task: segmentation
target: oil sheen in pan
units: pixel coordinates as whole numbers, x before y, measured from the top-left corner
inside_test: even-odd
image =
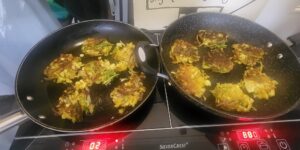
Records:
[[[196,99],[216,109],[220,109],[218,108],[217,108],[214,100],[214,96],[209,91],[213,90],[217,83],[239,83],[243,78],[244,71],[246,70],[246,66],[244,65],[240,65],[235,63],[233,70],[232,70],[228,73],[217,73],[210,70],[205,70],[206,73],[209,77],[210,82],[211,80],[211,85],[210,87],[206,87],[206,91],[204,94],[205,99],[205,102],[203,98],[199,98],[193,97]],[[264,49],[266,53],[263,60],[262,61],[265,67],[264,68],[264,72],[266,72],[268,76],[275,79],[277,81],[281,82],[282,78],[275,74],[274,75],[274,70],[276,70],[270,62],[276,61],[277,60],[272,60],[272,61],[269,59],[273,59],[272,54],[267,51],[271,48],[267,48],[269,47],[262,45],[264,46],[257,46]],[[271,97],[270,99],[266,101],[261,100],[257,100],[253,103],[254,108],[261,109],[268,105],[272,106],[276,101],[274,101],[275,97]],[[232,44],[239,43],[244,43],[231,38],[229,34],[229,36],[227,44],[227,48],[224,49],[224,51],[228,56],[232,57],[233,55],[232,48]],[[202,68],[203,55],[206,55],[207,53],[210,49],[208,48],[202,47],[200,48],[199,49],[200,55],[200,59],[198,62],[194,62],[193,65],[197,66],[198,68]],[[176,70],[179,64],[167,63],[168,67],[166,67],[171,69],[169,70]],[[280,95],[282,94],[278,91],[282,89],[278,87],[276,90],[276,95]],[[184,38],[184,40],[191,42],[195,41],[190,39],[192,38]],[[246,113],[230,112],[233,113],[244,114]],[[253,111],[248,113],[254,113],[255,115],[256,111]],[[170,60],[168,56],[166,60]],[[177,82],[176,79],[175,82]]]
[[[116,87],[121,84],[121,79],[126,78],[130,76],[128,71],[118,72],[119,75],[108,85],[94,84],[90,87],[90,94],[92,102],[96,104],[94,112],[91,116],[97,115],[104,116],[106,118],[110,118],[110,120],[117,120],[121,118],[128,113],[140,105],[141,102],[143,101],[150,91],[152,86],[153,80],[149,75],[145,74],[146,78],[143,83],[146,88],[146,92],[143,94],[143,98],[137,103],[135,107],[127,107],[125,112],[122,114],[118,113],[118,109],[114,107],[114,104],[111,99],[110,96],[111,91]],[[55,113],[55,107],[57,103],[59,98],[62,94],[64,90],[68,87],[68,85],[55,83],[52,81],[43,80],[43,83],[46,89],[46,91],[53,109],[53,113]],[[91,57],[86,55],[82,55],[81,49],[81,45],[84,40],[83,38],[82,41],[78,41],[73,44],[67,44],[64,48],[64,53],[72,54],[74,56],[81,56],[82,61],[84,64],[91,61],[99,59],[96,57]],[[113,62],[111,57],[102,57],[103,59],[107,59]],[[139,72],[141,70],[135,69]],[[85,118],[90,116],[84,116]],[[60,117],[59,115],[56,116]]]

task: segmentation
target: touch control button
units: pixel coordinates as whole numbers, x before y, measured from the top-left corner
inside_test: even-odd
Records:
[[[277,144],[280,150],[290,150],[290,149],[289,145],[285,139],[276,139]]]
[[[250,150],[250,148],[248,144],[249,143],[244,142],[240,142],[239,144],[238,142],[239,150]]]
[[[265,140],[260,140],[258,141],[257,142],[257,146],[258,146],[260,150],[270,150],[270,146],[268,144]]]

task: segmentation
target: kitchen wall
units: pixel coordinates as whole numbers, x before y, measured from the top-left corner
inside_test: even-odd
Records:
[[[268,0],[133,0],[133,15],[134,25],[143,28],[155,30],[162,29],[167,26],[172,22],[181,17],[188,14],[198,12],[218,12],[232,14],[240,16],[251,20],[255,20],[261,11],[264,7]]]
[[[277,35],[286,42],[289,43],[289,42],[286,38],[296,33],[300,33],[300,1],[298,0],[269,0],[260,14],[255,21],[260,24],[264,26],[275,33]]]
[[[31,48],[35,44],[42,38],[51,32],[60,27],[60,25],[53,15],[50,11],[45,0],[0,0],[0,46],[1,44],[0,53],[0,95],[6,95],[14,93],[14,81],[17,70],[21,61],[25,55]]]
[[[276,34],[286,42],[289,43],[286,39],[287,37],[296,33],[300,31],[300,0],[231,0],[133,0],[133,15],[134,25],[135,25],[141,28],[151,29],[155,30],[162,29],[166,26],[180,17],[190,13],[206,11],[228,13],[236,15],[255,21],[260,24],[272,31]],[[295,10],[298,6],[298,11]]]

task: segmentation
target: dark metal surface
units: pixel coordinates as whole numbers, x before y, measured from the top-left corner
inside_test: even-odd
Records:
[[[148,57],[152,55],[147,54],[149,53],[147,52],[156,51],[158,48],[157,44],[155,47],[151,47],[150,43],[146,41],[141,41],[136,44],[136,50],[134,52],[136,62],[138,65],[140,70],[141,70],[145,73],[153,76],[157,76],[158,72],[159,74],[158,70],[154,69],[149,65],[148,66],[148,61],[150,61],[154,58]]]
[[[69,11],[71,15],[79,19],[80,21],[94,19],[112,19],[112,17],[110,13],[108,12],[110,11],[109,4],[108,0],[88,0],[90,1],[82,0],[75,0],[77,1],[71,0],[62,0],[61,4]]]
[[[295,55],[285,43],[274,34],[261,26],[248,20],[235,16],[225,14],[213,13],[199,13],[183,17],[170,25],[164,33],[161,43],[161,49],[160,54],[167,73],[171,78],[172,83],[180,93],[186,97],[184,100],[190,102],[199,107],[217,115],[224,117],[245,120],[268,119],[280,116],[290,111],[298,104],[298,100],[300,97],[300,89],[298,85],[300,80],[300,66]],[[214,99],[210,92],[206,92],[207,101],[200,100],[190,95],[186,94],[174,79],[170,72],[176,68],[169,58],[169,50],[174,40],[179,38],[191,41],[195,41],[196,34],[199,29],[228,33],[229,37],[229,43],[248,43],[265,49],[267,54],[263,60],[264,68],[264,72],[274,79],[279,83],[276,90],[276,96],[271,98],[267,101],[260,100],[256,100],[253,106],[258,110],[245,113],[231,112],[227,112],[220,109],[215,106]],[[242,78],[245,67],[241,65],[235,65],[234,69],[229,74],[218,74],[207,71],[208,74],[212,83],[211,87],[207,89],[208,91],[213,89],[217,83],[238,83]],[[270,48],[266,47],[268,42],[271,42],[273,46]],[[278,59],[278,54],[283,56],[282,59]]]
[[[294,50],[294,51],[299,58],[300,56],[300,33],[298,33],[296,34],[289,37],[288,36],[288,41],[289,39],[292,43],[292,47],[291,45],[292,50]]]
[[[132,26],[118,22],[105,20],[95,20],[78,23],[74,25],[70,25],[55,32],[43,39],[31,49],[29,53],[25,57],[18,71],[16,79],[16,92],[15,92],[22,110],[35,122],[47,128],[59,131],[83,131],[99,129],[113,124],[127,117],[141,106],[146,100],[152,92],[157,81],[157,77],[146,75],[145,85],[146,89],[143,100],[138,103],[136,107],[130,109],[122,115],[119,115],[112,102],[108,99],[111,88],[102,88],[105,98],[103,104],[96,111],[94,115],[85,117],[83,121],[77,123],[73,123],[68,120],[64,120],[54,114],[53,110],[59,94],[63,91],[63,87],[57,88],[51,88],[42,82],[43,78],[43,70],[52,60],[58,57],[62,53],[69,51],[66,50],[80,48],[78,44],[88,37],[95,36],[100,36],[106,38],[111,42],[115,43],[120,41],[137,43],[139,41],[147,41],[152,42],[150,38],[146,36],[143,32]],[[149,65],[159,71],[159,63],[156,51],[153,51],[148,54],[153,55]],[[34,100],[30,101],[26,100],[26,96],[32,96]],[[46,117],[45,119],[40,119],[38,115],[42,115]]]

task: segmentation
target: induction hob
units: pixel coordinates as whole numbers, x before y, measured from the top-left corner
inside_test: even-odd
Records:
[[[228,150],[232,149],[247,150],[253,149],[266,150],[277,149],[281,150],[296,149],[300,149],[300,131],[298,128],[300,125],[300,106],[285,115],[275,119],[271,120],[244,122],[225,119],[211,114],[205,111],[194,108],[195,106],[181,103],[183,99],[170,84],[165,80],[159,79],[155,90],[144,105],[137,111],[126,119],[112,126],[93,132],[71,133],[63,133],[50,130],[42,127],[29,120],[20,126],[10,149],[25,149],[32,150],[36,149],[51,150],[55,149],[74,150],[120,150],[124,149],[129,150],[146,150],[193,149],[207,149]],[[162,31],[146,31],[153,39],[157,44],[160,40]],[[295,41],[294,45],[298,45]],[[291,37],[292,40],[296,38]]]

